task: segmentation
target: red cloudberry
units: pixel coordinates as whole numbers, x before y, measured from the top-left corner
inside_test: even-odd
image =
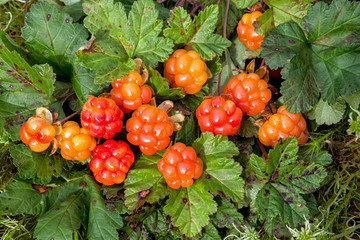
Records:
[[[124,114],[115,103],[112,99],[105,98],[101,97],[90,97],[83,106],[81,114],[81,123],[83,128],[89,131],[92,136],[100,138],[101,137],[108,139],[112,138],[116,133],[121,131],[123,125],[122,120]]]
[[[103,144],[96,146],[93,152],[93,157],[90,161],[89,166],[93,173],[94,177],[97,181],[106,185],[118,184],[123,182],[130,167],[134,161],[134,155],[127,143],[123,141],[108,140]]]
[[[214,97],[205,99],[197,109],[196,114],[202,132],[213,132],[214,134],[233,135],[239,130],[242,118],[242,112],[236,105],[233,101],[229,100],[225,100],[219,96]]]

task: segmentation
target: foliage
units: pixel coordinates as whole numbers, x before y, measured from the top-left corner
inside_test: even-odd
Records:
[[[360,4],[355,1],[266,0],[262,1],[232,0],[227,1],[205,0],[156,1],[152,0],[84,0],[0,1],[0,239],[186,239],[190,237],[196,239],[360,239],[359,205],[360,161],[358,143],[360,132],[360,51]],[[169,187],[157,165],[166,150],[159,151],[150,156],[142,154],[137,147],[131,146],[136,158],[123,183],[110,186],[98,184],[88,166],[89,159],[83,162],[69,161],[62,158],[59,150],[52,154],[50,149],[40,153],[33,152],[20,141],[19,129],[39,106],[47,108],[60,120],[69,118],[80,123],[78,112],[89,96],[110,92],[112,80],[123,77],[135,68],[153,90],[153,104],[168,100],[174,101],[174,109],[168,114],[181,113],[186,115],[180,129],[172,135],[170,145],[179,142],[192,146],[204,164],[203,174],[190,187],[175,189]],[[255,59],[255,70],[265,64],[271,69],[282,67],[281,78],[270,78],[269,85],[280,94],[274,93],[271,102],[261,114],[251,117],[243,116],[240,129],[236,135],[228,137],[200,131],[195,112],[205,96],[217,96],[231,77],[244,70],[251,59]],[[273,105],[285,104],[290,112],[302,112],[307,121],[310,141],[299,147],[295,137],[289,137],[278,142],[273,150],[258,143],[258,125]],[[172,88],[163,74],[165,61],[177,49],[195,50],[207,64],[209,78],[199,93],[186,95],[184,88]],[[255,10],[264,12],[254,24],[256,32],[265,36],[260,49],[250,50],[238,40],[236,27],[243,14]],[[113,138],[126,141],[126,129]],[[131,113],[125,113],[124,126]]]

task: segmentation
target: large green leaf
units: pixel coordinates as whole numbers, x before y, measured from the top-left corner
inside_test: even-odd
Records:
[[[0,194],[0,211],[8,213],[12,215],[17,215],[21,213],[26,213],[36,215],[40,214],[45,211],[46,207],[46,194],[40,194],[33,189],[31,184],[23,182],[13,182],[5,187],[5,191]]]
[[[232,223],[236,226],[240,225],[243,221],[243,215],[239,212],[238,211],[237,207],[229,201],[225,199],[221,199],[217,212],[213,216],[213,222],[216,227],[220,228],[224,228],[224,227],[232,229],[233,227]]]
[[[146,202],[152,203],[157,201],[163,198],[169,194],[168,187],[166,183],[162,173],[158,170],[157,163],[162,157],[162,155],[165,151],[164,150],[158,152],[153,155],[146,155],[142,154],[135,162],[125,181],[125,201],[126,205],[129,209],[133,210],[140,207]]]
[[[42,183],[47,183],[51,181],[53,176],[58,177],[61,175],[66,160],[63,159],[60,155],[61,154],[57,154],[50,156],[49,157],[51,150],[49,147],[49,149],[43,152],[38,153],[34,152],[32,152],[31,157],[35,167],[37,175],[41,180]]]
[[[234,143],[230,141],[224,136],[220,134],[215,136],[211,132],[202,133],[202,136],[194,142],[193,147],[204,163],[204,172],[200,180],[202,181],[208,190],[215,194],[223,193],[227,197],[235,201],[239,201],[243,199],[244,195],[244,182],[240,175],[242,171],[241,165],[232,159],[233,156],[239,154],[239,150]]]
[[[224,50],[231,45],[231,42],[217,34],[213,34],[217,23],[219,10],[217,5],[212,5],[207,7],[202,11],[192,20],[190,16],[185,9],[178,7],[171,11],[171,16],[168,22],[169,27],[164,30],[164,35],[169,38],[174,40],[174,42],[178,44],[183,43],[191,44],[194,48],[204,60],[211,60],[217,55],[221,55]]]
[[[266,161],[255,155],[251,155],[250,162],[251,169],[255,172],[257,179],[263,183],[261,191],[257,191],[255,203],[259,213],[260,217],[268,222],[276,221],[276,217],[280,217],[282,222],[287,223],[294,227],[303,222],[309,218],[309,211],[301,194],[308,194],[313,192],[320,187],[327,174],[327,172],[322,165],[312,162],[297,161],[297,157],[298,149],[296,137],[288,137],[283,141],[276,144],[274,149],[269,152],[269,157]]]
[[[182,123],[182,128],[178,131],[177,131],[175,140],[177,141],[175,142],[181,142],[188,146],[191,146],[197,138],[200,131],[196,124],[197,119],[196,118],[195,114],[193,114],[188,117],[184,119],[186,120]]]
[[[163,22],[157,19],[160,12],[155,8],[154,2],[150,0],[139,0],[133,3],[131,10],[127,18],[124,6],[119,2],[114,4],[112,0],[103,0],[99,1],[93,0],[85,0],[83,5],[84,11],[87,15],[84,21],[85,25],[88,29],[96,38],[90,49],[86,49],[77,53],[78,60],[86,67],[95,70],[97,74],[94,82],[110,82],[117,78],[125,77],[130,70],[134,70],[136,64],[131,58],[136,57],[143,59],[144,63],[153,66],[158,62],[166,60],[168,55],[172,52],[173,42],[160,36],[162,28]]]
[[[103,198],[101,194],[99,185],[95,181],[92,177],[85,176],[85,182],[86,180],[89,196],[86,204],[89,205],[88,222],[87,231],[87,235],[88,239],[93,240],[109,239],[110,240],[114,239],[114,240],[118,239],[118,234],[117,229],[120,229],[123,225],[123,221],[120,215],[110,211],[107,209]]]
[[[34,231],[34,237],[41,239],[52,239],[63,240],[72,239],[73,234],[76,230],[80,228],[81,222],[81,218],[85,209],[84,203],[81,198],[81,191],[72,195],[60,204],[50,209],[44,214],[38,218],[36,227]]]
[[[172,193],[164,208],[164,212],[169,215],[171,215],[172,222],[174,226],[178,226],[183,234],[189,237],[191,237],[195,235],[201,231],[202,227],[206,226],[209,222],[209,215],[210,215],[216,212],[216,202],[212,199],[212,195],[205,190],[204,187],[200,181],[195,181],[195,183],[189,187],[180,189]]]
[[[35,65],[31,67],[16,51],[10,51],[15,48],[12,44],[8,47],[10,43],[2,38],[0,40],[0,105],[0,129],[4,129],[9,132],[13,140],[18,140],[20,127],[31,116],[35,114],[35,109],[40,106],[49,107],[53,101],[51,97],[54,90],[55,77],[50,66],[46,64],[42,65]],[[2,35],[3,31],[0,31],[0,35]]]
[[[274,69],[285,65],[282,75],[286,80],[281,88],[281,92],[283,95],[282,101],[287,103],[288,110],[292,112],[306,111],[317,102],[319,96],[330,104],[334,104],[340,95],[350,95],[360,89],[360,81],[358,81],[360,74],[360,4],[357,2],[352,2],[345,0],[334,1],[329,5],[323,2],[318,2],[311,7],[301,23],[301,26],[293,22],[286,23],[279,26],[271,31],[269,36],[265,38],[262,44],[263,49],[262,53],[268,65]]]
[[[71,74],[71,67],[75,52],[86,43],[88,35],[87,31],[81,24],[73,23],[71,18],[68,14],[60,12],[56,6],[45,2],[39,2],[39,3],[31,5],[30,12],[26,15],[25,26],[22,30],[22,36],[26,41],[26,45],[31,53],[31,57],[35,59],[40,63],[50,63],[58,73],[59,70],[62,74],[67,75]]]

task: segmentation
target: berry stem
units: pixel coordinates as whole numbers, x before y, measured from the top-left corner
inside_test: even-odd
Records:
[[[60,121],[60,123],[64,123],[66,121],[70,119],[81,112],[82,109],[79,110],[68,116]]]
[[[261,64],[259,68],[263,67],[265,64],[265,58],[263,58]]]

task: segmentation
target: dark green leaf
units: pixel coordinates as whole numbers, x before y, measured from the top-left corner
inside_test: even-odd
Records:
[[[167,79],[163,78],[159,72],[155,70],[150,67],[148,67],[149,75],[149,80],[147,81],[147,85],[148,85],[153,89],[155,93],[156,99],[161,101],[164,100],[176,100],[185,97],[185,90],[182,88],[171,88],[169,83]]]
[[[236,35],[232,40],[232,44],[229,50],[231,59],[233,61],[234,65],[240,69],[244,69],[245,67],[245,62],[247,59],[251,59],[255,58],[259,56],[261,51],[260,48],[256,50],[251,50],[244,44],[240,42],[237,33]],[[234,75],[238,74],[239,73],[235,73]]]
[[[270,67],[275,69],[278,67],[285,65],[283,77],[287,80],[280,91],[284,97],[283,101],[290,100],[287,105],[290,111],[297,113],[297,112],[307,110],[317,102],[317,98],[321,93],[321,98],[326,101],[331,105],[336,103],[337,98],[341,95],[350,95],[360,89],[360,81],[358,81],[360,74],[360,54],[359,50],[360,40],[360,4],[357,2],[352,2],[345,0],[332,1],[330,5],[323,2],[318,2],[311,7],[301,23],[301,27],[294,23],[286,23],[281,25],[270,32],[270,36],[265,39],[262,45],[263,49],[263,56]],[[291,89],[290,85],[295,83],[296,88]]]
[[[120,215],[110,211],[106,208],[103,197],[101,196],[100,189],[98,185],[92,177],[86,176],[85,179],[87,184],[88,190],[90,197],[88,204],[89,204],[89,215],[87,236],[89,240],[100,239],[114,239],[114,240],[118,239],[118,234],[117,229],[120,229],[123,225],[123,221]]]
[[[184,119],[186,120],[182,123],[182,127],[178,132],[177,130],[176,139],[175,137],[176,142],[181,142],[188,146],[191,146],[197,138],[200,131],[199,130],[196,123],[197,120],[195,115],[193,114],[188,117]]]
[[[87,97],[88,95],[97,96],[103,91],[103,89],[107,87],[107,84],[94,84],[94,82],[95,74],[93,73],[89,70],[83,67],[76,63],[75,62],[74,68],[75,72],[75,76],[72,79],[72,84],[78,99],[81,105],[82,105],[87,101]]]
[[[214,216],[213,221],[214,225],[219,228],[225,228],[223,227],[229,228],[233,228],[233,224],[237,225],[236,226],[240,225],[243,221],[243,214],[239,213],[236,206],[227,200],[222,198],[221,203],[218,207],[218,210]]]
[[[80,24],[76,23],[72,23],[72,20],[68,14],[60,12],[56,6],[45,2],[39,2],[39,3],[31,5],[30,12],[26,16],[25,26],[22,30],[22,35],[26,41],[26,45],[31,53],[31,57],[42,63],[49,63],[57,69],[59,68],[62,74],[69,75],[69,69],[71,71],[71,63],[74,58],[74,54],[79,48],[85,44],[88,36],[86,29]]]
[[[248,8],[255,4],[258,1],[256,0],[232,0],[231,2],[239,9],[243,9]]]
[[[18,171],[18,174],[17,174],[20,179],[33,179],[36,175],[35,166],[33,161],[32,160],[32,156],[31,154],[32,152],[28,146],[21,144],[19,145],[13,145],[9,148],[11,156],[13,159],[13,164],[17,167]]]
[[[200,180],[204,183],[208,190],[215,194],[223,193],[227,197],[235,201],[239,201],[243,198],[244,192],[243,185],[244,187],[244,182],[240,177],[243,168],[231,158],[239,153],[238,149],[233,142],[229,141],[226,137],[220,134],[215,136],[209,132],[205,132],[200,138],[196,140],[192,146],[203,161],[205,166],[204,168],[204,172]]]
[[[41,180],[42,183],[48,183],[52,180],[52,176],[59,177],[61,174],[63,170],[63,166],[66,160],[65,160],[58,154],[54,154],[56,155],[49,156],[51,150],[50,148],[44,152],[38,153],[34,152],[33,151],[31,155],[36,171],[37,175]]]
[[[162,157],[164,151],[160,151],[153,155],[146,155],[142,154],[136,161],[132,167],[132,170],[129,172],[124,184],[125,192],[125,203],[128,208],[132,210],[140,207],[146,202],[152,203],[157,201],[163,198],[169,194],[168,187],[163,177],[163,174],[158,170],[157,163]]]
[[[217,21],[215,33],[216,33],[223,36],[223,29],[225,20],[225,16],[227,16],[226,34],[227,38],[234,30],[237,26],[240,19],[242,15],[240,9],[236,8],[234,5],[237,1],[230,2],[230,3],[227,15],[224,13],[226,13],[226,9],[227,1],[220,1],[219,5],[219,14],[218,21]]]
[[[40,194],[33,189],[31,184],[23,182],[13,182],[5,187],[5,191],[0,196],[0,207],[1,211],[6,212],[12,215],[17,215],[21,213],[26,213],[36,215],[41,214],[46,208],[46,198],[45,194]]]
[[[203,227],[209,224],[209,215],[210,215],[216,212],[216,202],[212,199],[212,195],[207,192],[204,188],[203,184],[199,181],[195,181],[194,184],[189,187],[185,188],[181,188],[171,194],[169,199],[166,204],[164,208],[164,212],[169,215],[171,215],[172,222],[174,226],[178,226],[183,234],[189,237],[191,237],[197,234],[201,231]]]
[[[46,64],[44,65],[34,65],[32,68],[16,51],[10,51],[7,47],[7,42],[0,39],[0,63],[1,89],[6,91],[0,91],[0,119],[3,119],[0,128],[5,128],[5,130],[9,132],[13,140],[19,140],[19,131],[22,124],[31,116],[35,114],[35,109],[40,106],[49,107],[53,100],[51,96],[54,90],[54,85],[55,79],[50,66]],[[14,46],[9,46],[11,50]]]
[[[243,117],[240,128],[237,134],[242,137],[249,138],[254,137],[258,138],[258,127],[254,126],[255,119],[251,117]]]
[[[81,222],[81,217],[83,213],[85,207],[82,201],[81,196],[81,192],[72,195],[60,204],[54,207],[38,218],[38,222],[34,231],[34,237],[41,239],[54,239],[65,240],[72,239],[73,233],[80,228]]]

